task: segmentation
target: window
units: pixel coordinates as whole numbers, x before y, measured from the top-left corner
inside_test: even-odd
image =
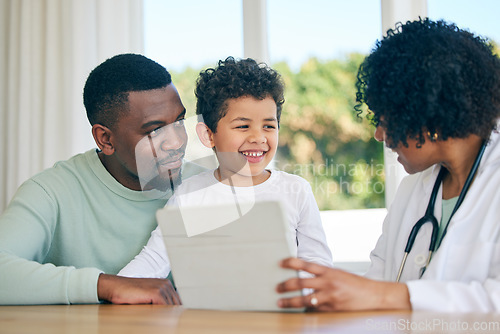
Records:
[[[195,111],[195,102],[194,91],[195,81],[200,70],[209,66],[214,66],[219,59],[224,59],[228,56],[243,57],[243,36],[242,5],[241,1],[229,0],[185,0],[181,1],[165,0],[144,0],[144,13],[145,55],[156,61],[168,69],[186,107],[188,116],[193,116]]]
[[[500,2],[495,0],[478,0],[474,1],[462,0],[428,0],[428,16],[433,20],[443,19],[448,22],[452,22],[461,28],[466,28],[473,33],[486,37],[500,46],[500,24],[498,20],[498,13],[500,13]]]
[[[364,56],[368,54],[382,34],[381,1],[367,0],[267,0],[267,16],[270,65],[282,74],[287,85],[280,134],[280,148],[275,161],[276,167],[304,177],[310,182],[322,212],[324,226],[337,263],[342,267],[359,272],[365,269],[369,253],[381,231],[381,225],[385,212],[384,194],[386,183],[382,145],[372,139],[373,129],[366,120],[357,123],[353,110],[355,73]],[[189,115],[194,115],[195,102],[193,88],[199,71],[228,56],[243,57],[243,25],[241,0],[189,0],[183,1],[145,0],[145,54],[166,66],[171,72]],[[451,21],[500,43],[500,29],[496,15],[500,10],[500,2],[493,0],[427,0],[429,17]],[[411,5],[396,3],[405,15],[412,12]]]

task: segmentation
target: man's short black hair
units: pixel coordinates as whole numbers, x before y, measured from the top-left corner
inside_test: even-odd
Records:
[[[280,74],[263,63],[258,63],[254,60],[250,58],[237,60],[232,57],[229,57],[224,60],[219,60],[217,68],[209,68],[201,72],[196,85],[195,94],[197,98],[196,113],[203,117],[203,121],[212,132],[216,133],[218,121],[227,113],[227,103],[229,99],[235,99],[241,97],[252,97],[261,100],[271,96],[277,105],[277,119],[279,123],[283,102],[284,104],[284,85]]]
[[[376,47],[360,66],[357,81],[357,111],[364,102],[368,106],[374,124],[383,126],[386,132],[387,144],[394,148],[400,143],[407,146],[407,138],[415,139],[422,145],[425,141],[424,130],[432,139],[436,133],[440,141],[449,138],[464,138],[474,134],[486,140],[495,128],[500,114],[500,60],[487,40],[459,28],[454,24],[441,21],[432,21],[427,18],[396,25],[396,30],[390,30],[382,40],[377,42]]]
[[[171,83],[171,77],[168,71],[164,67],[150,59],[142,55],[136,54],[121,54],[108,59],[95,68],[90,74],[86,82],[83,93],[83,97],[88,119],[91,125],[100,124],[110,128],[115,124],[121,113],[128,111],[128,93],[134,91],[145,91],[163,88]]]

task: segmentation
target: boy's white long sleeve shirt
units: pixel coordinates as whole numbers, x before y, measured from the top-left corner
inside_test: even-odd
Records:
[[[271,176],[264,182],[258,185],[249,187],[231,187],[220,182],[216,179],[213,170],[191,177],[183,182],[166,205],[184,206],[199,205],[212,205],[238,202],[245,203],[253,201],[280,201],[284,209],[285,218],[292,233],[296,238],[294,243],[297,257],[309,261],[328,266],[332,266],[332,256],[326,240],[321,221],[319,210],[309,183],[301,177],[280,171],[271,170]],[[147,244],[140,253],[125,267],[118,274],[129,277],[148,277],[165,278],[170,272],[170,266],[160,229],[156,228],[152,233]]]

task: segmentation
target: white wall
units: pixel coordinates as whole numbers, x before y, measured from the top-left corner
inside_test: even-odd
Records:
[[[370,253],[373,249],[382,231],[382,226],[387,210],[383,208],[381,209],[349,210],[334,210],[321,212],[321,217],[328,244],[332,252],[334,266],[343,269],[360,274],[364,273],[368,267],[370,259]]]

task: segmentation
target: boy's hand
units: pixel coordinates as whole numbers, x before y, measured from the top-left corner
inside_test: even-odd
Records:
[[[115,304],[157,304],[178,305],[182,304],[178,295],[171,283],[168,279],[144,278],[130,278],[104,274],[100,274],[97,285],[98,299],[105,300]]]

